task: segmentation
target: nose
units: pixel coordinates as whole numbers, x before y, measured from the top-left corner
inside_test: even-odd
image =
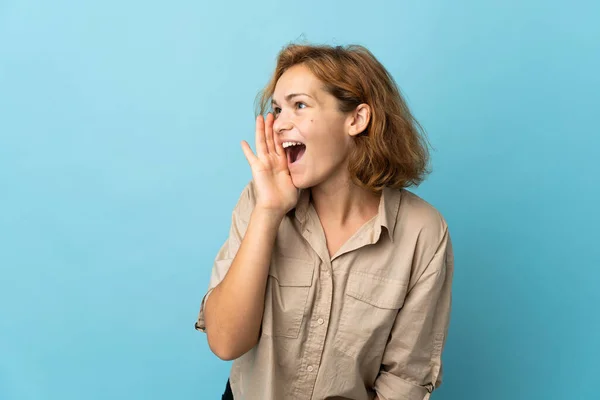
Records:
[[[292,124],[290,120],[286,116],[284,112],[281,112],[274,121],[273,126],[274,133],[278,135],[292,128]]]

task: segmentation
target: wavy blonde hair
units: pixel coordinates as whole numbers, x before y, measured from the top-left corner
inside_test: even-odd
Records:
[[[278,80],[286,70],[295,65],[303,64],[322,82],[326,91],[337,98],[340,111],[346,113],[354,111],[359,104],[366,103],[371,107],[371,118],[366,130],[355,138],[355,147],[349,157],[349,172],[354,182],[360,186],[379,193],[385,186],[397,189],[420,184],[428,173],[429,153],[424,130],[412,115],[392,76],[367,48],[359,45],[337,46],[296,44],[289,44],[278,53],[276,68],[270,81],[257,97],[256,113],[264,115],[271,106],[271,100]]]

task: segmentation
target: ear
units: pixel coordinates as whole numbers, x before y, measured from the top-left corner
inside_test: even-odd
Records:
[[[371,115],[371,109],[369,105],[363,103],[358,105],[354,111],[350,114],[348,133],[351,136],[357,136],[365,131],[370,121]]]

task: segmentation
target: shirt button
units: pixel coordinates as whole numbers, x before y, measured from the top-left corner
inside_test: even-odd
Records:
[[[311,372],[315,369],[311,366],[308,366],[307,371],[309,372]]]
[[[322,325],[324,323],[324,319],[320,318],[319,318],[317,322],[318,322],[318,324]]]

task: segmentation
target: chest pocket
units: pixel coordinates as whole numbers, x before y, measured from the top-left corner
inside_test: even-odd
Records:
[[[348,279],[339,320],[338,328],[334,341],[336,349],[348,355],[355,357],[372,357],[380,356],[384,350],[397,314],[404,304],[408,283],[405,281],[387,278],[358,271],[351,272]]]
[[[314,272],[314,261],[278,256],[273,259],[270,267],[265,296],[265,306],[262,325],[262,333],[275,337],[297,338],[299,334],[306,311],[307,302]]]

